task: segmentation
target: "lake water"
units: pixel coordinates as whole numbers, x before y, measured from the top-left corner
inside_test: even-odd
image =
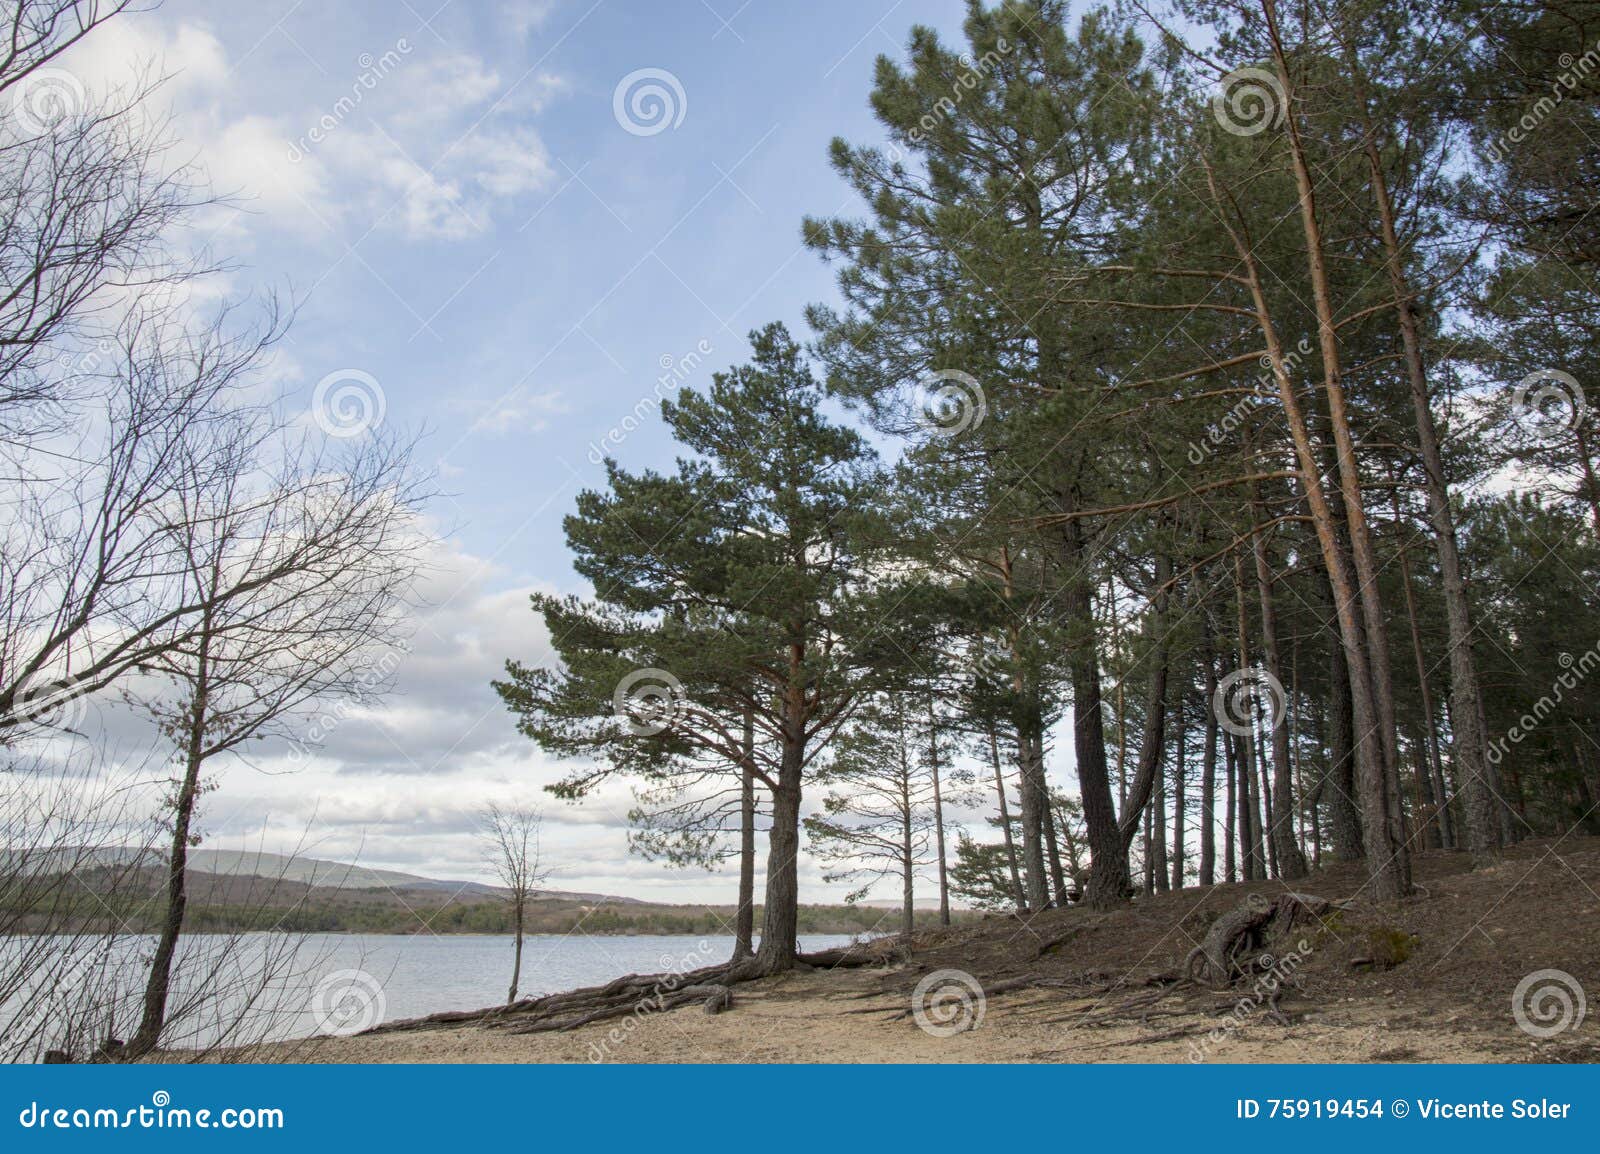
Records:
[[[181,939],[163,1044],[183,1048],[356,1032],[386,1021],[483,1008],[505,1002],[515,953],[511,935],[288,935],[263,933],[232,935],[195,934]],[[0,970],[33,974],[32,981],[13,974],[0,997],[0,1060],[36,1057],[49,1047],[84,1053],[107,1036],[130,1037],[155,939],[145,935],[110,939],[60,939],[63,961],[41,964],[53,939],[0,938]],[[518,995],[524,997],[601,984],[630,973],[682,973],[727,961],[733,951],[733,937],[574,935],[529,935],[525,940]],[[848,944],[849,935],[803,935],[800,949],[810,951]]]
[[[353,971],[371,976],[381,990],[384,1020],[411,1018],[447,1010],[477,1009],[505,1001],[514,954],[514,939],[508,935],[463,936],[311,935],[304,939],[302,957],[318,954],[310,969],[327,1002],[335,976]],[[731,936],[593,936],[581,935],[531,935],[525,938],[519,998],[600,984],[630,973],[679,973],[727,961],[735,943]],[[799,944],[804,952],[849,944],[849,935],[805,935]],[[350,984],[358,988],[361,980],[350,977]]]

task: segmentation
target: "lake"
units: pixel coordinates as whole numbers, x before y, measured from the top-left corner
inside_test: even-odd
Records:
[[[507,997],[515,940],[509,935],[256,934],[198,934],[182,937],[170,1000],[166,1045],[183,1048],[356,1032],[387,1021],[497,1005]],[[6,996],[0,996],[0,1059],[13,1060],[58,1047],[81,1053],[107,1036],[131,1036],[154,937],[134,935],[108,939],[0,938],[0,971],[12,970]],[[525,939],[519,998],[604,983],[629,973],[682,973],[726,961],[732,955],[733,936],[599,935],[530,935]],[[849,944],[849,935],[808,934],[801,937],[801,950],[811,951]],[[62,961],[45,964],[38,961],[58,939]]]
[[[339,975],[353,971],[371,976],[381,991],[382,1020],[411,1018],[442,1011],[483,1008],[506,1000],[515,943],[510,935],[467,936],[307,935],[301,957],[318,954],[310,969],[326,1003]],[[601,984],[629,973],[683,972],[726,961],[733,953],[733,936],[607,936],[573,935],[531,935],[525,938],[519,997]],[[804,952],[849,944],[850,935],[804,935],[800,944]],[[346,980],[358,1002],[364,995],[359,978]],[[334,1016],[331,1026],[340,1027],[336,1010],[324,1010]]]

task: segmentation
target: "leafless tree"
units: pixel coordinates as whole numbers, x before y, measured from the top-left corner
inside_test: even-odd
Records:
[[[334,454],[291,436],[262,406],[240,408],[216,425],[213,436],[179,444],[180,483],[161,501],[179,601],[198,606],[192,628],[145,663],[154,677],[137,683],[127,693],[148,711],[177,753],[177,771],[168,805],[172,826],[165,915],[149,976],[141,1024],[130,1045],[135,1055],[150,1051],[160,1039],[177,940],[184,924],[186,851],[196,839],[194,819],[207,764],[270,735],[308,742],[304,713],[313,704],[341,698],[363,703],[385,687],[406,646],[402,633],[404,600],[417,568],[417,513],[424,494],[411,477],[409,444],[375,435]],[[151,681],[166,690],[145,691]]]
[[[507,999],[508,1004],[516,1001],[519,983],[523,949],[526,908],[529,901],[548,877],[548,870],[543,866],[540,847],[541,811],[531,804],[521,804],[508,807],[492,804],[483,811],[481,822],[486,859],[502,887],[507,890],[507,901],[512,905],[515,930],[515,950],[512,977]]]

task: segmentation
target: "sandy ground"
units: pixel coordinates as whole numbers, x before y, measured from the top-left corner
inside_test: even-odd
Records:
[[[269,1049],[262,1057],[312,1062],[479,1062],[502,1063],[587,1062],[745,1063],[1024,1062],[1188,1062],[1196,1059],[1221,1062],[1540,1061],[1537,1047],[1513,1030],[1484,1035],[1459,1026],[1473,1017],[1465,1007],[1456,1015],[1408,1010],[1404,1004],[1342,1002],[1312,1011],[1284,1000],[1292,1024],[1279,1026],[1254,1013],[1234,1028],[1230,1014],[1176,1013],[1143,1023],[1134,1021],[1085,1026],[1077,1019],[1103,1012],[1109,1000],[1045,990],[1012,991],[988,999],[980,1026],[947,1036],[930,1035],[910,1018],[908,1000],[879,992],[880,975],[857,971],[802,974],[741,986],[730,1011],[712,1016],[694,1008],[632,1016],[563,1033],[517,1034],[474,1026],[428,1029],[313,1041]]]
[[[919,934],[909,948],[885,940],[874,947],[875,963],[857,968],[803,971],[733,986],[732,1008],[712,1016],[695,1004],[665,1013],[646,1009],[565,1032],[523,1033],[474,1021],[283,1044],[232,1055],[259,1060],[326,1062],[851,1062],[1600,1062],[1600,1003],[1544,1041],[1519,1028],[1512,1004],[1524,983],[1553,972],[1600,1000],[1600,838],[1571,837],[1519,845],[1495,868],[1470,872],[1462,855],[1437,852],[1416,857],[1417,893],[1401,903],[1377,904],[1360,900],[1364,876],[1356,864],[1330,866],[1295,884],[1296,891],[1344,898],[1340,914],[1259,946],[1284,961],[1290,948],[1302,952],[1275,1008],[1246,979],[1224,992],[1183,980],[1187,957],[1217,917],[1240,904],[1284,893],[1283,882],[1252,882],[1158,894],[1107,914],[1074,907],[1030,916],[993,915],[975,924]],[[959,1033],[923,1030],[911,1012],[918,984],[940,972],[957,971],[983,993],[981,1019],[958,1015]],[[933,1006],[955,1007],[956,998],[933,999]]]

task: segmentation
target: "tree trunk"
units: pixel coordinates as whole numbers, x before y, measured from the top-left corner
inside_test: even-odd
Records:
[[[1344,572],[1333,574],[1336,597],[1352,619],[1343,629],[1351,667],[1357,734],[1357,780],[1373,897],[1393,901],[1410,891],[1410,870],[1399,800],[1394,702],[1390,679],[1387,629],[1379,598],[1378,571],[1364,509],[1359,468],[1342,377],[1337,323],[1325,265],[1325,253],[1316,207],[1314,187],[1300,132],[1296,102],[1298,95],[1279,33],[1276,0],[1260,0],[1280,89],[1286,99],[1285,140],[1295,178],[1323,370],[1323,390],[1326,396],[1357,584]]]
[[[940,925],[947,926],[951,925],[945,836],[938,742],[937,718],[932,695],[928,698],[929,720],[929,748],[935,822]]]
[[[1023,871],[1028,909],[1037,912],[1048,907],[1050,901],[1046,869],[1044,843],[1044,809],[1047,799],[1041,780],[1042,768],[1035,756],[1035,747],[1030,731],[1033,727],[1033,717],[1025,715],[1017,718],[1017,741],[1021,788],[1020,793],[1023,852]]]
[[[1086,563],[1086,551],[1081,524],[1075,519],[1067,521],[1062,530],[1063,568],[1068,577],[1063,600],[1066,621],[1076,634],[1069,659],[1074,725],[1074,746],[1091,866],[1084,901],[1097,910],[1113,909],[1126,901],[1131,891],[1126,846],[1111,793],[1105,744],[1097,642],[1097,629]],[[1077,501],[1069,494],[1063,496],[1064,511],[1073,512]]]
[[[1003,772],[995,727],[992,722],[986,727],[999,804],[999,812],[1014,900],[1019,910],[1027,909],[1027,900],[1021,883],[1014,837],[1012,831]]]
[[[736,938],[732,960],[741,961],[754,955],[755,795],[754,754],[754,721],[752,711],[745,710],[742,739],[744,762],[741,768],[739,880],[735,930]]]
[[[1269,828],[1277,876],[1292,880],[1304,877],[1308,870],[1297,839],[1294,822],[1295,806],[1292,785],[1286,698],[1271,731],[1272,778],[1268,810]],[[1264,535],[1257,531],[1252,538],[1258,596],[1260,605],[1261,645],[1267,674],[1281,691],[1284,684],[1279,650],[1272,575]],[[1257,521],[1263,517],[1265,509],[1258,492],[1254,508]]]
[[[525,909],[527,899],[525,894],[515,895],[515,940],[513,973],[507,999],[508,1005],[516,1001],[519,983],[524,941],[524,931]]]
[[[183,776],[174,805],[171,856],[168,864],[165,913],[145,987],[140,1025],[124,1052],[128,1059],[137,1059],[156,1049],[165,1026],[172,968],[186,910],[187,851],[190,846],[192,820],[199,793],[200,775],[204,760],[209,704],[209,628],[203,625],[197,658],[195,679],[191,686],[190,718],[186,738]]]
[[[1174,744],[1175,760],[1173,780],[1173,837],[1171,855],[1171,889],[1180,890],[1184,887],[1186,856],[1186,738],[1183,696],[1181,692],[1174,704]]]
[[[802,801],[806,706],[803,685],[799,672],[803,654],[798,646],[792,646],[790,676],[782,712],[781,752],[777,786],[772,792],[772,812],[761,939],[753,961],[757,972],[767,974],[792,970],[797,949],[799,820]]]
[[[1201,811],[1199,885],[1205,887],[1215,884],[1216,781],[1217,751],[1219,724],[1213,704],[1217,687],[1214,650],[1209,615],[1203,619],[1204,643],[1202,656],[1204,663],[1204,742],[1201,784]]]
[[[1236,824],[1239,807],[1237,803],[1237,749],[1231,733],[1222,733],[1221,738],[1224,751],[1225,791],[1224,829],[1224,878],[1227,883],[1233,883],[1239,879],[1235,845]]]
[[[1042,809],[1043,828],[1047,853],[1047,863],[1049,868],[1055,904],[1064,907],[1068,901],[1068,887],[1064,873],[1058,841],[1058,834],[1055,818],[1054,808],[1050,800],[1048,784],[1045,786],[1045,799]],[[1042,765],[1043,758],[1042,750],[1039,756]]]

